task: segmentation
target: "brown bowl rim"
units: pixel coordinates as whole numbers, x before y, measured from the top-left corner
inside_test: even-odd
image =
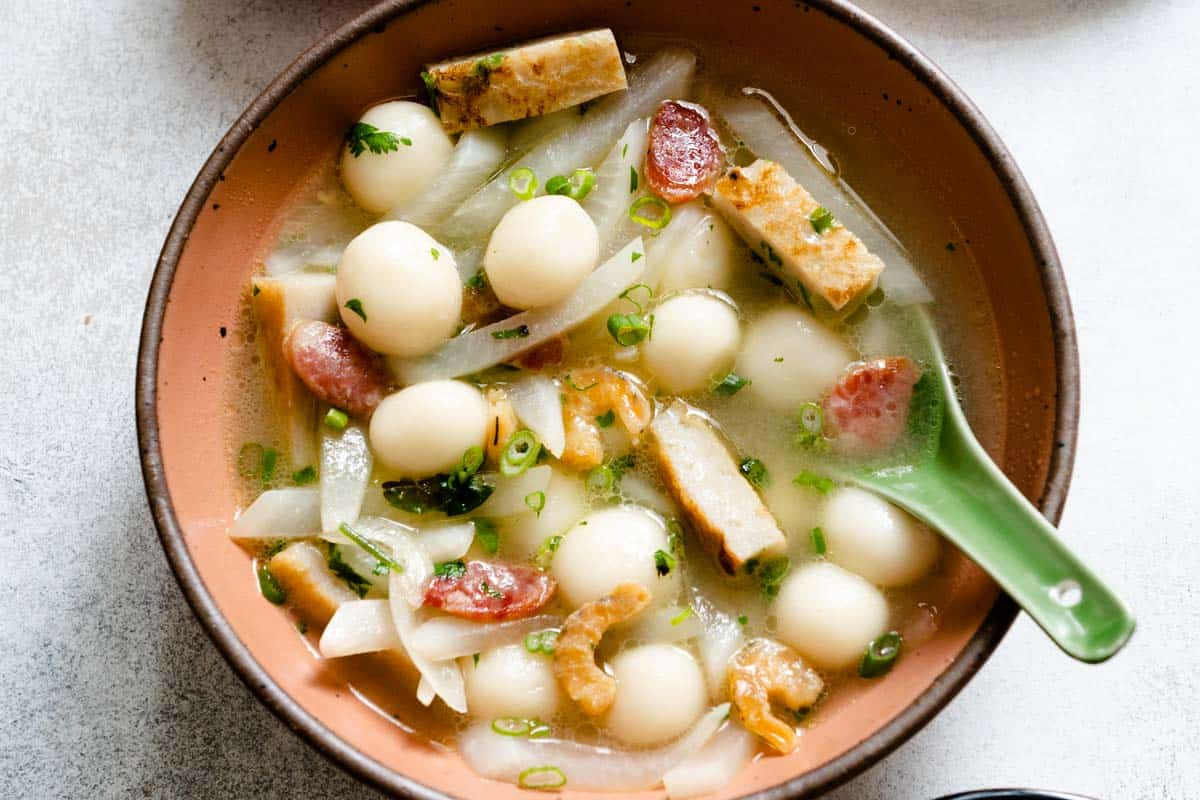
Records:
[[[191,230],[213,187],[251,133],[294,88],[341,50],[394,19],[435,0],[383,0],[305,50],[258,95],[219,142],[187,192],[163,245],[148,293],[137,360],[135,409],[140,458],[151,512],[166,556],[186,599],[206,632],[242,681],[282,721],[340,768],[385,792],[417,800],[448,800],[449,795],[419,783],[368,757],[337,736],[286,694],[257,662],[221,614],[190,557],[167,488],[156,415],[158,356],[164,313],[178,262]],[[1073,316],[1060,260],[1042,213],[1013,158],[978,108],[925,54],[881,22],[845,0],[809,0],[806,4],[864,35],[909,70],[947,107],[975,142],[1004,187],[1024,229],[1037,262],[1048,306],[1058,368],[1055,436],[1043,493],[1037,504],[1044,515],[1056,524],[1061,516],[1074,463],[1079,417],[1079,364]],[[959,692],[993,652],[1013,622],[1019,608],[1001,592],[985,619],[959,655],[910,706],[865,740],[832,761],[777,786],[744,796],[742,800],[782,800],[816,795],[850,779],[894,750],[921,728]]]

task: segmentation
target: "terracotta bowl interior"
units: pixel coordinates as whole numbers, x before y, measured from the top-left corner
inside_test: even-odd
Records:
[[[499,4],[486,0],[459,0],[425,4],[372,28],[312,72],[249,132],[239,123],[216,154],[181,215],[181,225],[196,211],[193,227],[176,231],[163,257],[168,269],[176,247],[182,247],[164,307],[151,304],[148,315],[162,315],[156,379],[141,395],[149,403],[143,428],[157,421],[162,470],[147,462],[152,496],[168,548],[194,606],[234,664],[248,655],[258,665],[238,669],[268,703],[298,728],[324,727],[334,734],[310,736],[321,749],[387,787],[427,795],[395,773],[456,797],[516,798],[518,789],[479,781],[448,751],[429,746],[352,697],[301,639],[287,616],[258,598],[248,556],[224,535],[237,507],[230,461],[232,342],[222,331],[234,330],[248,279],[273,241],[276,216],[315,168],[333,157],[343,131],[364,107],[382,98],[418,92],[419,65],[428,60],[576,27],[612,26],[621,40],[633,32],[708,43],[751,83],[770,90],[791,109],[800,125],[835,152],[849,179],[935,274],[938,294],[951,300],[968,337],[980,337],[997,346],[990,421],[980,423],[985,442],[1024,492],[1055,518],[1069,471],[1073,424],[1073,364],[1069,309],[1044,276],[1057,274],[1053,251],[1036,215],[1022,217],[1017,200],[1026,189],[1005,180],[987,155],[954,106],[919,77],[924,63],[898,58],[847,22],[855,12],[789,3],[706,3],[703,14],[684,0],[616,4],[592,0]],[[761,759],[720,797],[741,796],[793,781],[786,791],[794,797],[846,776],[888,751],[943,704],[988,654],[1011,620],[1013,608],[972,564],[952,553],[932,589],[944,620],[936,636],[908,654],[887,680],[854,686],[835,697],[792,757]],[[167,495],[154,492],[155,477],[165,477]]]

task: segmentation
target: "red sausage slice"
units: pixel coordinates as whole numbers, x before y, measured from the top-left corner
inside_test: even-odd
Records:
[[[556,589],[556,583],[551,577],[531,567],[482,561],[471,561],[466,566],[464,574],[455,577],[437,576],[431,578],[425,589],[424,599],[426,604],[462,618],[485,621],[500,621],[527,617],[535,613],[550,600]]]
[[[701,107],[693,104],[667,100],[659,106],[649,129],[648,148],[644,166],[644,176],[651,192],[672,204],[687,202],[711,189],[722,169],[724,160],[719,138],[711,124],[707,112]]]
[[[319,321],[306,320],[295,323],[289,332],[283,348],[295,374],[318,398],[357,417],[368,417],[387,393],[388,379],[377,357],[354,339],[346,329]]]
[[[921,374],[912,359],[904,357],[889,357],[864,363],[850,370],[823,399],[826,431],[840,452],[857,455],[880,452],[896,444],[905,431],[913,388]]]

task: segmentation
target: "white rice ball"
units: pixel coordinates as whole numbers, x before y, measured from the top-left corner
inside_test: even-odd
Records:
[[[372,450],[381,463],[402,477],[419,479],[447,472],[460,464],[466,450],[473,446],[484,446],[487,425],[487,404],[481,392],[470,384],[453,380],[440,380],[415,384],[386,397],[375,410],[369,425],[369,439]]]
[[[642,345],[643,361],[663,389],[673,393],[701,391],[726,375],[737,353],[740,336],[738,315],[730,303],[705,292],[691,292],[671,297],[655,308],[652,332]]]
[[[802,565],[786,578],[773,605],[779,639],[793,647],[818,667],[837,669],[856,663],[863,655],[869,643],[887,630],[889,611],[887,601],[880,590],[866,580],[832,563],[817,561]]]
[[[471,714],[479,718],[489,720],[506,717],[535,718],[545,721],[553,717],[560,708],[561,693],[553,671],[553,660],[546,655],[529,652],[523,644],[514,644],[482,652],[477,663],[470,659],[465,660],[464,678],[469,710]]]
[[[486,250],[484,266],[489,284],[501,302],[513,308],[526,309],[548,305],[561,301],[571,294],[596,266],[599,258],[599,236],[593,220],[574,199],[561,195],[544,195],[519,203],[506,212],[493,231]]]
[[[651,511],[635,506],[617,506],[596,511],[578,522],[566,532],[552,560],[551,573],[558,583],[561,595],[572,609],[610,594],[617,585],[627,582],[638,583],[660,599],[677,588],[676,569],[666,576],[659,576],[656,568],[655,551],[669,551],[668,536],[663,520]]]
[[[824,510],[822,526],[830,560],[880,586],[895,587],[913,583],[926,575],[936,562],[940,552],[939,538],[931,530],[903,511],[876,494],[854,487],[842,487],[829,497]]]
[[[678,737],[690,728],[706,709],[708,696],[704,675],[698,663],[687,651],[669,644],[649,644],[624,651],[611,662],[612,673],[617,683],[615,699],[605,718],[605,726],[615,737],[630,745],[652,745]]]
[[[396,150],[378,153],[365,149],[356,157],[348,143],[343,149],[341,164],[342,178],[347,190],[359,206],[372,213],[382,213],[410,200],[426,188],[434,177],[441,172],[451,155],[454,145],[435,114],[424,104],[408,101],[392,101],[373,106],[358,121],[378,129],[380,134],[391,133],[396,139]]]
[[[792,307],[781,307],[763,315],[750,324],[744,338],[735,369],[738,374],[752,381],[748,389],[762,401],[779,410],[794,412],[805,402],[816,401],[839,379],[845,368],[855,357],[848,347],[833,333],[821,325],[808,313]]]

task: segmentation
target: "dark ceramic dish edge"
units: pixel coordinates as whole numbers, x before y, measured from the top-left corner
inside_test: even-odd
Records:
[[[369,33],[432,0],[387,0],[363,13],[301,54],[254,100],[218,144],[189,189],[168,234],[149,289],[138,354],[135,403],[139,449],[147,495],[162,546],[186,598],[207,633],[241,679],[274,714],[337,765],[386,792],[420,800],[446,800],[446,794],[419,783],[362,754],[324,726],[283,691],[253,657],[221,614],[190,558],[167,490],[156,417],[157,359],[165,308],[178,261],[195,221],[222,172],[254,129],[294,88],[338,52]],[[1048,303],[1058,368],[1055,443],[1039,508],[1054,523],[1060,518],[1073,468],[1079,413],[1079,369],[1073,317],[1058,255],[1042,214],[1015,162],[979,110],[951,80],[920,51],[882,23],[844,0],[810,0],[809,6],[858,31],[907,68],[946,106],[972,137],[1003,184],[1035,253]],[[1019,609],[1002,593],[977,631],[953,663],[911,705],[867,739],[834,760],[775,787],[745,796],[744,800],[781,800],[815,795],[853,777],[897,748],[942,709],[981,667],[1009,629]]]

